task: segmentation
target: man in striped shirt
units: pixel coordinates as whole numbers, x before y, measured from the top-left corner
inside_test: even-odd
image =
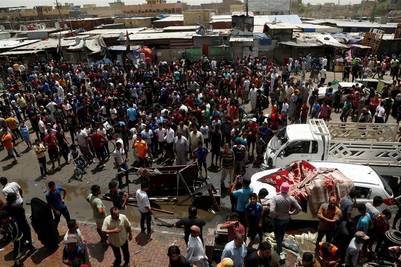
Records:
[[[222,169],[221,176],[221,188],[224,189],[226,188],[225,184],[225,180],[228,174],[229,181],[229,185],[231,184],[231,180],[233,177],[234,166],[234,162],[235,158],[234,157],[234,153],[230,148],[228,143],[224,143],[224,148],[221,154],[220,161],[220,165]]]

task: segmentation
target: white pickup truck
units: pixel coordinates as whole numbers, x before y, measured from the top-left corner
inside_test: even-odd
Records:
[[[345,176],[352,180],[354,186],[354,190],[358,193],[359,196],[356,200],[357,203],[364,203],[371,202],[375,196],[379,196],[385,199],[393,197],[393,193],[390,187],[383,178],[374,171],[371,167],[367,166],[328,162],[308,162],[313,166],[318,169],[326,168],[339,170]],[[272,175],[282,169],[276,167],[275,169],[267,170],[256,173],[251,177],[251,182],[250,186],[257,195],[261,189],[265,189],[269,192],[267,196],[261,203],[268,204],[271,198],[276,195],[276,188],[272,185],[261,181],[260,178]],[[317,218],[312,215],[308,206],[306,211],[301,212],[295,216],[292,216],[292,219],[302,221],[317,220]],[[387,206],[392,212],[396,212],[397,208],[396,206]],[[353,216],[357,216],[357,211],[355,208]]]
[[[353,123],[331,122],[327,125],[324,120],[318,119],[312,119],[306,124],[292,124],[278,131],[274,137],[269,142],[265,153],[263,169],[268,169],[277,167],[284,168],[296,160],[321,161],[326,161],[343,163],[368,165],[381,175],[394,176],[401,176],[401,143],[396,141],[398,129],[398,124],[393,124]]]

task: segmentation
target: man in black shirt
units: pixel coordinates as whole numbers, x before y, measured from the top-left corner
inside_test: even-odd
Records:
[[[278,259],[278,255],[274,252],[272,252],[271,245],[268,241],[264,241],[259,244],[258,250],[254,251],[247,255],[244,261],[244,266],[247,267],[277,267],[278,265],[279,260]]]
[[[128,199],[128,194],[121,190],[117,187],[118,185],[116,181],[111,181],[108,186],[109,188],[109,193],[108,197],[112,200],[114,208],[115,207],[116,207],[121,210],[126,208],[125,207],[126,203]]]
[[[175,227],[184,227],[184,235],[185,233],[184,239],[187,245],[189,239],[190,231],[191,226],[195,225],[199,227],[200,229],[200,237],[203,243],[202,231],[202,227],[207,223],[204,220],[197,217],[197,208],[193,206],[189,207],[188,212],[189,216],[186,218],[181,219],[174,224]]]

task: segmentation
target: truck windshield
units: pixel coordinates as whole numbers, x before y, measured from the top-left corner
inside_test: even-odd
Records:
[[[274,151],[273,152],[277,150],[284,144],[288,141],[288,138],[286,132],[286,128],[281,128],[271,140],[269,144],[270,144],[270,148]]]

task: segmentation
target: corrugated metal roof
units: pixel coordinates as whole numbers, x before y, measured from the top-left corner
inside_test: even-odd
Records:
[[[329,46],[344,48],[347,48],[347,46],[337,41],[334,37],[329,34],[315,33],[298,32],[293,34],[296,41],[297,46],[320,46],[324,45]],[[319,45],[309,45],[311,44],[321,44]],[[290,45],[285,43],[287,42],[283,42],[283,44]]]
[[[279,44],[290,46],[297,47],[317,47],[324,46],[320,43],[312,42],[297,42],[291,41],[287,41],[285,42],[280,42]]]
[[[253,37],[237,36],[232,36],[231,38],[230,36],[229,42],[253,42],[254,40],[254,38]]]
[[[58,39],[54,38],[49,38],[51,39],[43,40],[21,47],[19,47],[16,49],[14,50],[43,50],[48,49],[57,48],[58,44]],[[61,39],[61,46],[64,47],[66,47],[75,44],[75,39],[71,40],[67,40]]]
[[[130,28],[110,29],[96,29],[89,31],[81,32],[80,35],[100,35],[105,38],[109,38],[118,37],[121,35],[126,35],[126,32],[128,32],[128,34],[134,34],[145,29],[144,27],[139,27],[137,28]]]
[[[327,46],[330,46],[342,48],[347,48],[347,46],[339,42],[334,38],[331,35],[327,34],[317,34],[315,35],[316,40],[317,40],[323,44]]]
[[[127,46],[125,45],[113,45],[115,46],[110,46],[109,45],[108,50],[115,51],[125,51],[127,50]],[[132,51],[137,49],[141,47],[136,45],[134,46],[135,45],[130,45],[129,50],[131,50]]]
[[[158,20],[153,21],[155,22],[159,22],[176,21],[183,21],[184,19],[184,18],[183,14],[173,14],[169,15],[165,17]]]
[[[254,25],[264,25],[267,23],[274,23],[272,22],[280,23],[297,24],[301,24],[302,22],[299,16],[297,15],[255,15],[254,18]],[[231,22],[233,18],[229,15],[213,15],[211,18],[210,23],[223,22]]]
[[[129,37],[131,41],[151,40],[166,39],[192,39],[195,34],[196,36],[196,31],[191,31],[193,32],[163,32],[143,33],[141,32],[137,34],[131,35]]]
[[[348,20],[334,19],[317,19],[315,20],[310,20],[306,21],[307,23],[314,24],[333,24],[337,26],[337,27],[356,28],[395,28],[397,27],[397,23],[389,23],[383,24],[367,21]]]
[[[232,19],[231,15],[212,15],[211,18],[210,23],[224,22],[228,22],[231,23]]]
[[[270,28],[271,29],[275,30],[284,29],[297,29],[297,26],[293,24],[283,23],[266,23],[266,26]]]
[[[347,46],[350,48],[356,48],[365,49],[369,49],[372,47],[363,45],[357,44],[351,44]]]
[[[315,33],[316,32],[320,32],[335,33],[340,32],[340,29],[336,27],[334,27],[323,25],[313,24],[307,23],[303,23],[299,25],[295,25],[300,29],[301,29],[305,31],[309,29],[313,29]]]
[[[195,31],[199,29],[201,27],[198,25],[189,25],[185,26],[171,26],[165,27],[163,28],[163,32],[181,31]]]

